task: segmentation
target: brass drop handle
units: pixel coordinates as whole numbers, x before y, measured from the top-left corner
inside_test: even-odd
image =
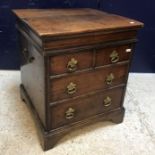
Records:
[[[71,108],[67,108],[69,109],[65,112],[65,118],[69,120],[70,119],[74,118],[75,113],[75,109]]]
[[[67,87],[67,92],[69,95],[73,95],[72,94],[76,93],[77,89],[77,87],[75,83],[71,82],[70,82]]]
[[[108,95],[104,100],[104,106],[107,107],[111,105],[112,104],[112,100]]]
[[[109,85],[111,85],[113,81],[115,78],[113,73],[111,73],[107,76],[106,81],[106,83]]]
[[[28,52],[27,48],[24,48],[22,51],[24,57],[26,60],[28,56]]]
[[[36,59],[32,56],[31,57],[30,56],[28,60],[30,63],[34,61]]]
[[[24,48],[22,52],[24,56],[24,57],[26,60],[26,61],[30,63],[34,61],[36,59],[32,56],[30,56],[30,55],[27,48]]]
[[[111,62],[114,63],[115,63],[119,61],[119,55],[117,51],[115,50],[110,54]]]
[[[72,59],[68,62],[67,67],[67,68],[69,72],[73,72],[77,70],[77,66],[78,62],[75,58],[70,58]]]

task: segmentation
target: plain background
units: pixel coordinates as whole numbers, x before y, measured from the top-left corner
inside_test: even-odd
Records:
[[[86,7],[93,8],[117,14],[135,19],[145,23],[145,27],[139,31],[138,37],[139,41],[136,47],[133,62],[132,60],[131,72],[155,72],[155,0],[142,0],[144,1],[134,0],[0,0],[0,69],[9,69],[18,70],[20,65],[18,45],[17,37],[17,33],[15,27],[15,18],[12,13],[10,9],[35,8],[75,8]]]

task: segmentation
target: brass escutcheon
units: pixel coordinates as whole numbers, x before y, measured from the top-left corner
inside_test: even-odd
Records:
[[[72,59],[68,62],[67,67],[67,68],[69,72],[73,72],[77,70],[77,66],[78,62],[75,58],[70,58]]]
[[[104,106],[108,107],[109,106],[111,105],[112,101],[112,100],[108,95],[104,100]]]
[[[117,51],[115,50],[110,54],[111,62],[114,63],[115,63],[119,61],[119,56]]]
[[[111,85],[114,79],[115,78],[113,73],[111,73],[107,76],[106,81],[106,83],[109,85]]]
[[[71,108],[67,108],[69,109],[65,112],[65,115],[66,119],[70,119],[74,118],[75,109]]]
[[[76,84],[72,82],[70,82],[67,87],[67,93],[71,95],[72,94],[76,93],[77,89]]]

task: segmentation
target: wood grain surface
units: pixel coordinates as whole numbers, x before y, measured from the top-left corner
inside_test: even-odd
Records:
[[[128,75],[129,67],[134,45],[135,45],[137,30],[144,25],[137,21],[127,18],[91,9],[27,9],[25,10],[14,10],[14,12],[17,16],[17,27],[20,36],[22,61],[21,66],[21,98],[29,104],[40,124],[42,132],[42,137],[43,148],[47,150],[52,147],[65,133],[77,126],[82,126],[92,121],[96,122],[100,120],[110,120],[116,123],[122,123],[124,114],[123,102]],[[68,64],[72,65],[77,69],[73,72],[68,73]],[[111,57],[113,57],[115,61],[113,63]]]
[[[65,102],[62,103],[58,105],[51,107],[51,128],[55,128],[81,120],[82,120],[85,118],[87,118],[93,115],[95,115],[115,109],[119,108],[121,106],[124,89],[124,87],[120,87],[118,88],[112,89],[112,90],[99,93],[91,96],[78,99]],[[67,108],[72,108],[75,110],[74,115],[72,119],[66,119],[65,112],[69,109]],[[107,96],[111,98],[111,105],[106,107],[105,105],[104,107],[104,101],[102,100],[106,99]]]
[[[128,70],[128,64],[124,64],[122,65],[112,66],[98,69],[86,72],[81,73],[59,78],[53,79],[50,82],[50,86],[49,84],[50,89],[49,93],[50,95],[50,99],[51,103],[53,101],[61,100],[66,98],[70,98],[94,91],[105,89],[110,87],[125,83],[126,81]],[[76,84],[76,92],[73,94],[68,94],[67,90],[67,86],[72,82]],[[114,75],[114,79],[112,83],[113,84],[108,85],[106,82],[106,77],[112,73]]]
[[[23,10],[19,9],[21,10],[14,10],[14,13],[20,18],[32,29],[40,36],[52,36],[65,35],[90,32],[102,31],[114,29],[136,28],[140,28],[143,24],[137,21],[127,18],[116,15],[103,12],[97,10],[89,9],[53,9],[49,10],[41,9],[31,9]]]

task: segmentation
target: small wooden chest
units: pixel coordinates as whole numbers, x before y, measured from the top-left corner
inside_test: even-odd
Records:
[[[21,78],[22,82],[21,87],[21,98],[28,104],[34,115],[41,133],[43,149],[47,150],[53,147],[54,145],[62,136],[75,128],[99,121],[109,120],[115,123],[121,123],[123,119],[124,113],[123,103],[131,57],[133,53],[135,44],[137,40],[136,38],[137,30],[141,28],[143,24],[137,21],[116,15],[103,12],[92,9],[29,9],[25,10],[13,10],[17,17],[17,27],[19,34],[21,57]]]

